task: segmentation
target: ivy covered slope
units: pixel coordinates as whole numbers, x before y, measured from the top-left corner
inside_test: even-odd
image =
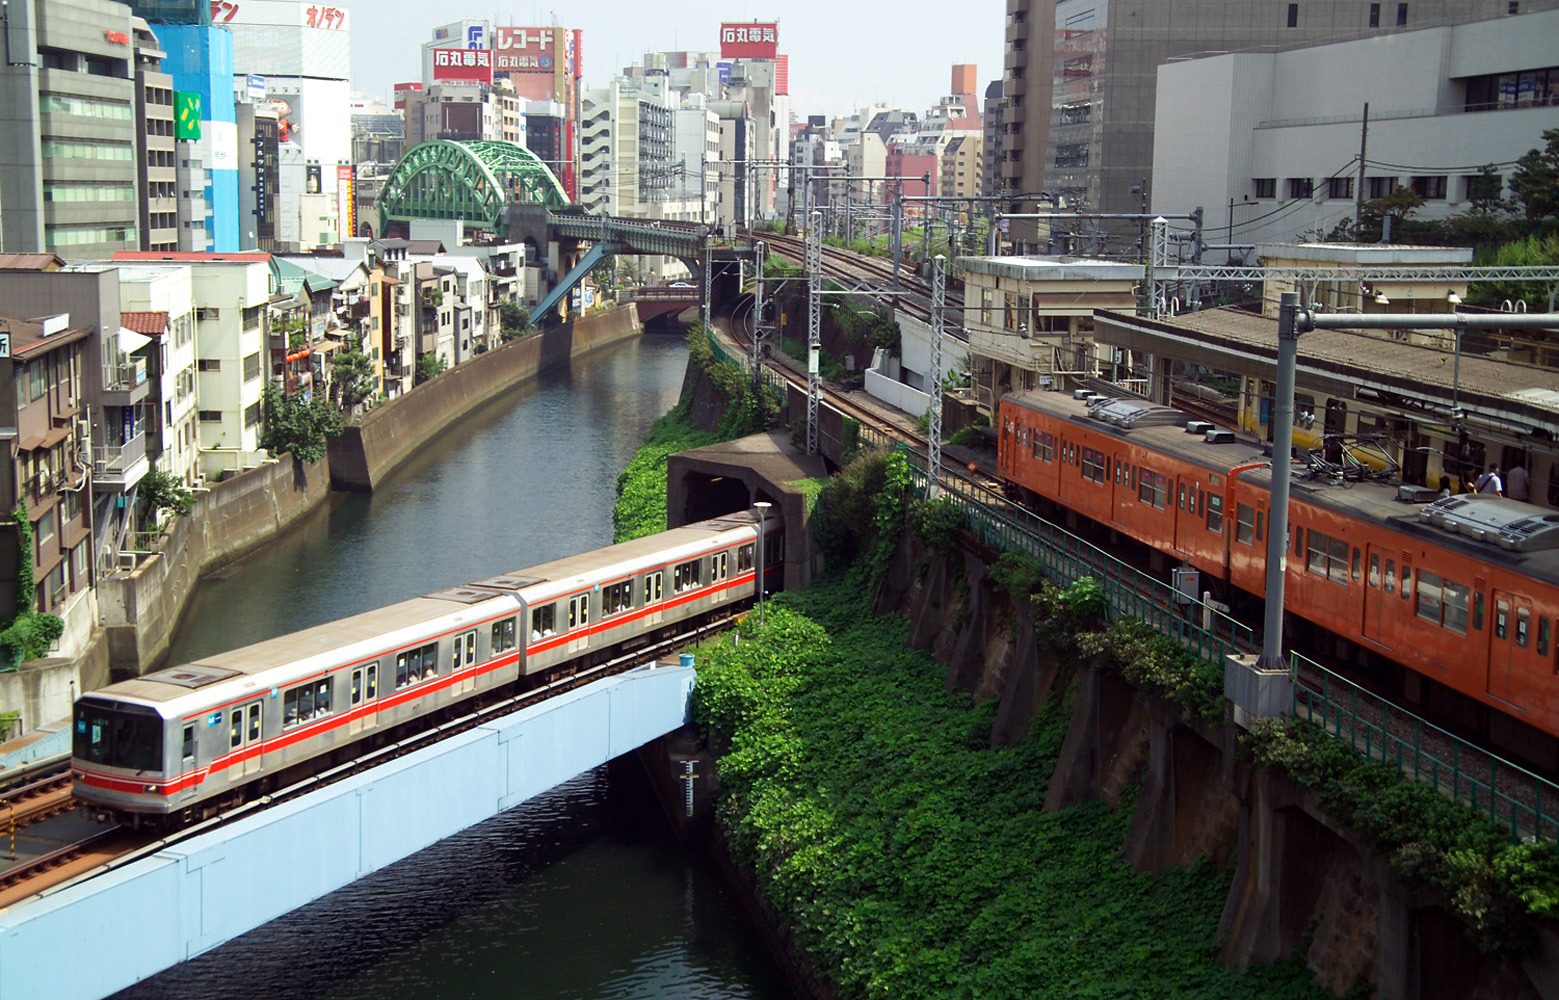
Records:
[[[1232,873],[1204,864],[1151,876],[1134,871],[1120,858],[1131,802],[1115,813],[1096,801],[1048,814],[1041,807],[1067,724],[1065,698],[1047,702],[1025,744],[993,749],[988,744],[995,703],[971,706],[967,694],[944,691],[943,672],[927,654],[906,650],[907,623],[902,616],[873,617],[866,597],[872,589],[853,576],[773,599],[762,627],[749,615],[738,647],[722,638],[700,650],[695,719],[729,751],[720,761],[719,822],[739,863],[755,873],[764,894],[845,998],[1027,997],[1326,997],[1296,962],[1241,972],[1220,966],[1215,931]]]
[[[688,336],[689,362],[725,401],[724,413],[715,431],[705,431],[696,426],[691,416],[695,393],[691,385],[674,408],[654,423],[640,448],[617,479],[617,500],[613,511],[614,541],[621,542],[666,530],[668,458],[673,454],[766,430],[778,415],[778,396],[768,392],[753,394],[749,377],[733,364],[716,360],[700,323],[694,325]]]

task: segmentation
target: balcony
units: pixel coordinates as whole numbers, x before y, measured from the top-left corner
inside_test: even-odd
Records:
[[[147,358],[120,356],[124,361],[104,365],[102,375],[102,396],[100,403],[106,406],[132,406],[144,400],[150,393]]]
[[[94,461],[94,485],[117,491],[134,486],[147,472],[149,464],[146,458],[145,433],[138,433],[122,445],[101,445],[93,447]]]

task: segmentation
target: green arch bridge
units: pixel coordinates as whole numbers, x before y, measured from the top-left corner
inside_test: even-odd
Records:
[[[381,234],[394,223],[409,224],[412,219],[461,219],[495,232],[503,232],[503,210],[513,202],[541,204],[556,210],[570,205],[567,194],[549,168],[531,151],[513,142],[434,140],[413,147],[396,163],[386,180],[378,201]]]

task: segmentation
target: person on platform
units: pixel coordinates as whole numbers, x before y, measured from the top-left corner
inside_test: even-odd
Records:
[[[1510,469],[1506,477],[1506,494],[1511,500],[1528,501],[1530,497],[1530,476],[1523,461]]]
[[[1486,472],[1475,481],[1474,488],[1477,493],[1500,496],[1504,496],[1504,484],[1500,474],[1500,467],[1496,464],[1491,464]]]

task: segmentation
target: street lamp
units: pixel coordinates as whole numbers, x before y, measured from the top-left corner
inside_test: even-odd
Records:
[[[764,523],[768,509],[773,505],[769,502],[763,501],[757,501],[753,505],[756,512],[757,528],[756,557],[756,575],[755,579],[756,589],[756,597],[760,624],[761,628],[764,620],[763,609],[764,569]]]

